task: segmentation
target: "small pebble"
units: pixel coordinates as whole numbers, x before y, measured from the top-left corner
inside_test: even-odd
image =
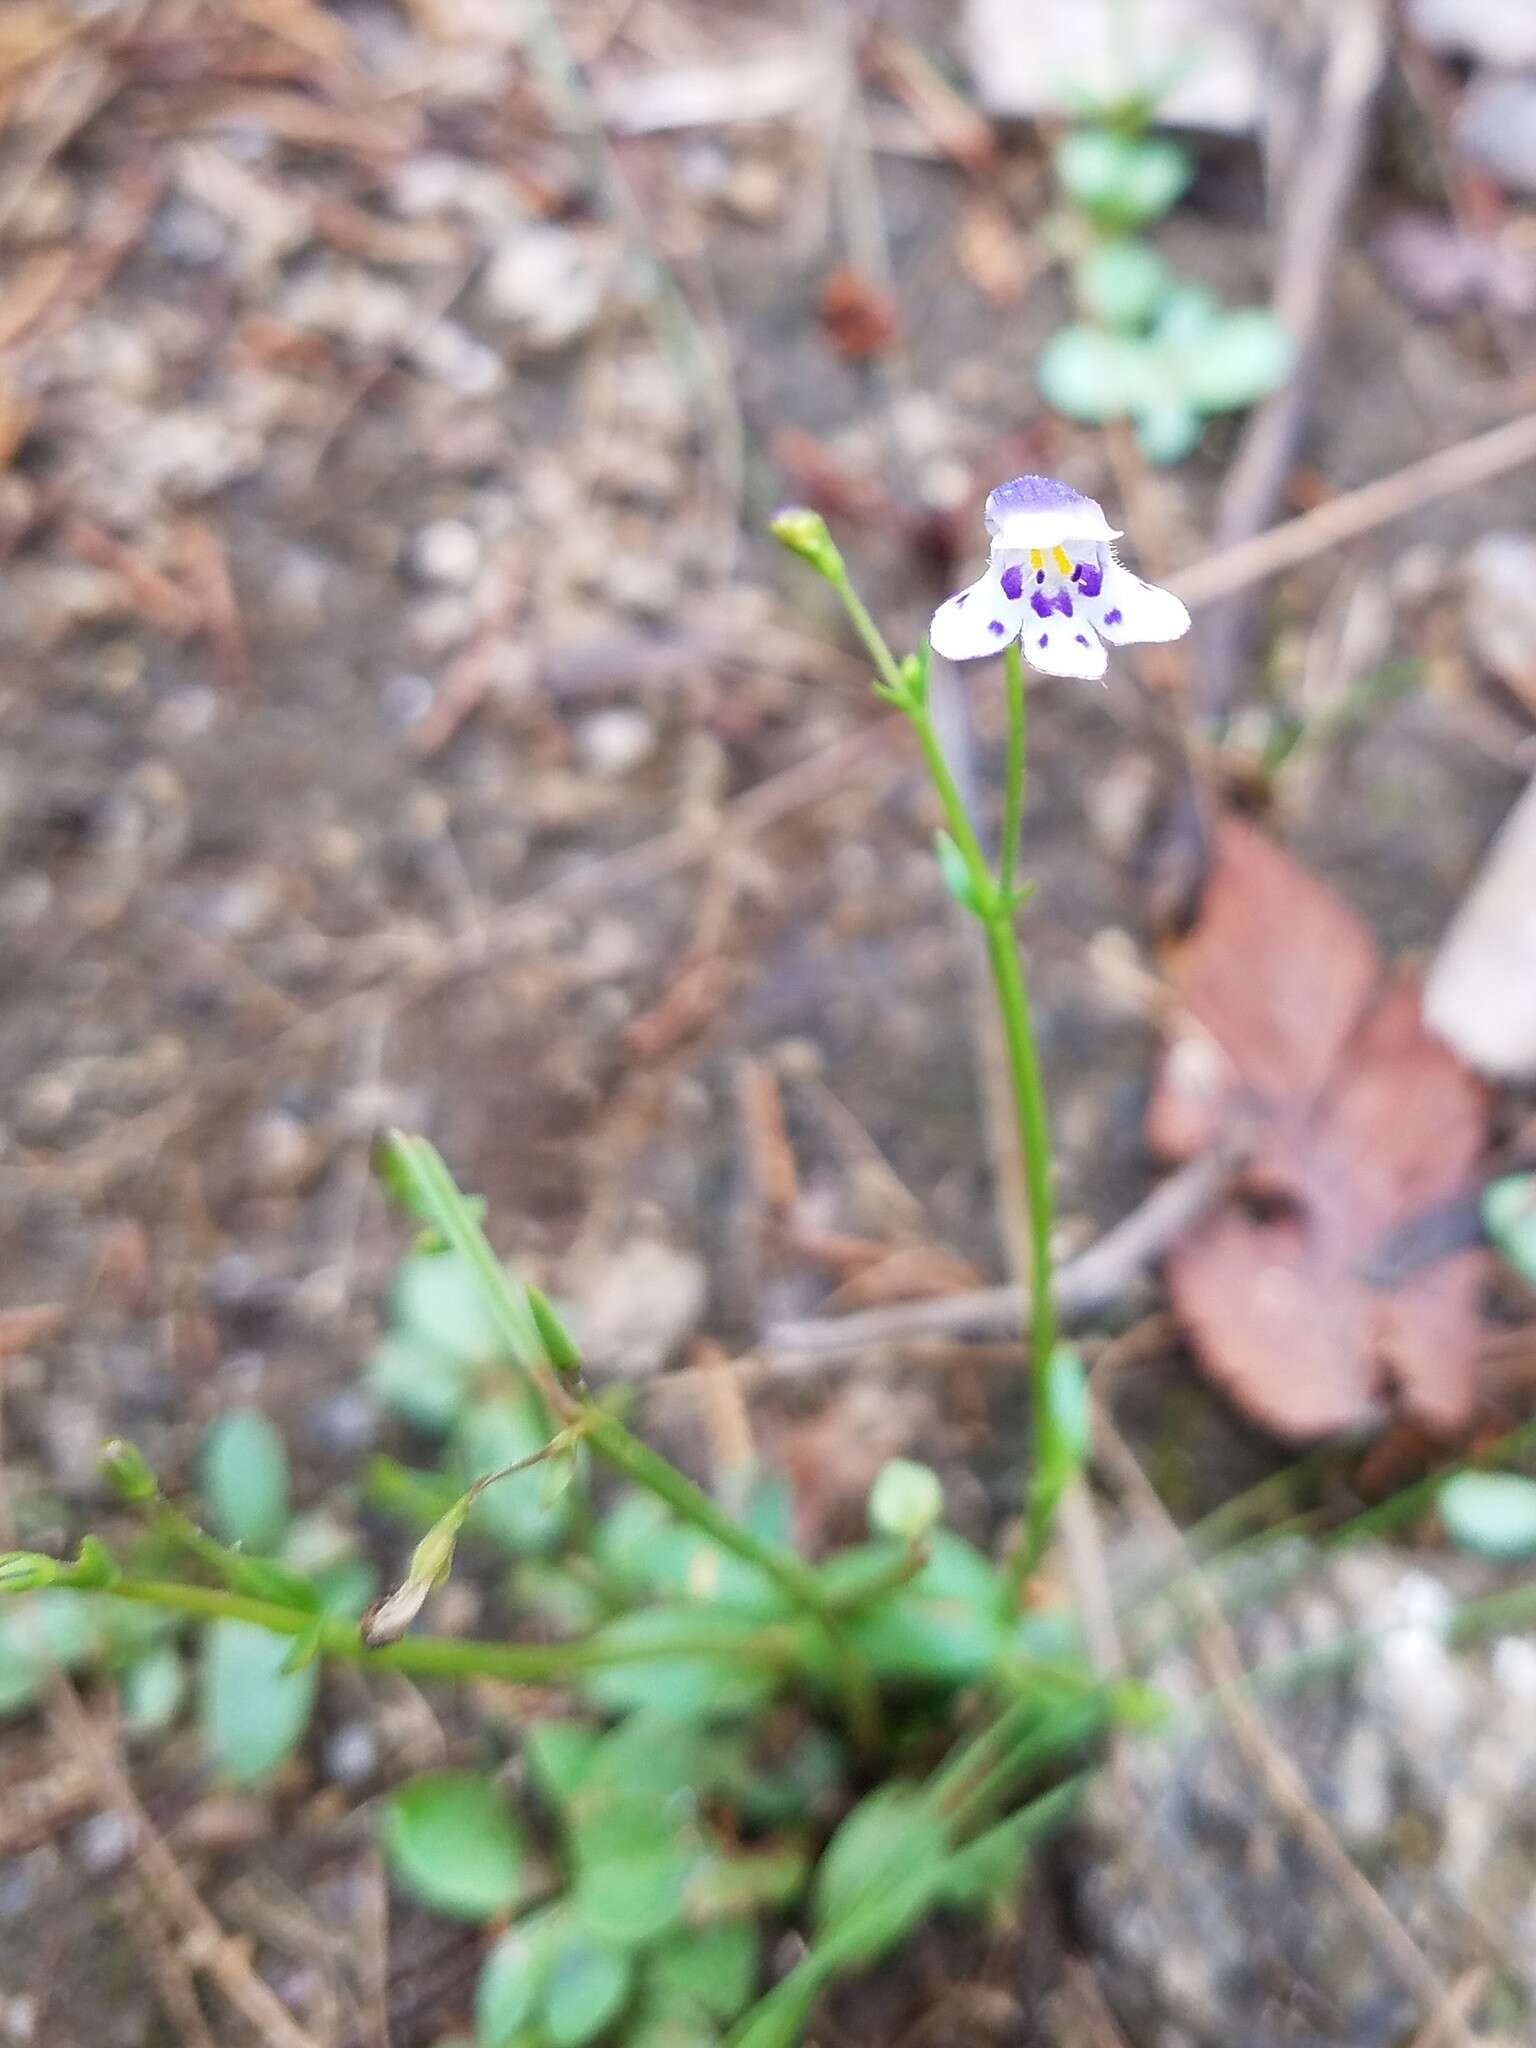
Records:
[[[584,767],[601,780],[616,780],[631,772],[652,756],[656,749],[658,736],[654,724],[646,714],[634,708],[617,707],[592,714],[583,720],[576,730],[575,739],[578,754]]]
[[[361,1785],[375,1774],[379,1763],[378,1746],[372,1730],[365,1721],[343,1723],[329,1738],[324,1747],[324,1763],[326,1774],[332,1782],[346,1786]]]

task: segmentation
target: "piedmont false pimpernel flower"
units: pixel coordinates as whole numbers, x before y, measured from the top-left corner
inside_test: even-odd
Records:
[[[955,661],[996,654],[1016,639],[1027,662],[1045,674],[1102,679],[1108,663],[1105,645],[1169,641],[1181,637],[1191,624],[1187,608],[1173,593],[1142,581],[1115,560],[1112,544],[1121,534],[1109,526],[1100,504],[1057,480],[1029,474],[992,490],[984,508],[992,551],[987,572],[972,586],[946,601],[934,615],[929,636],[934,653]]]

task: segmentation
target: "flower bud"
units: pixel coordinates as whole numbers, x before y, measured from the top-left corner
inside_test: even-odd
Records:
[[[868,1521],[874,1534],[915,1543],[927,1538],[943,1514],[942,1486],[936,1474],[928,1467],[915,1461],[896,1459],[887,1463],[876,1476],[868,1500]]]
[[[137,1447],[122,1438],[114,1438],[104,1444],[99,1455],[99,1469],[102,1476],[124,1502],[138,1506],[155,1500],[159,1493],[158,1481],[147,1461]]]
[[[582,1367],[582,1355],[574,1339],[543,1292],[531,1283],[526,1285],[526,1298],[546,1356],[551,1366],[563,1375],[579,1377]]]
[[[26,1593],[55,1584],[61,1576],[63,1569],[57,1561],[43,1554],[26,1552],[14,1552],[0,1556],[0,1594]]]
[[[783,546],[803,559],[829,581],[839,581],[843,574],[842,558],[833,541],[825,520],[820,513],[803,506],[782,509],[770,523],[770,530]]]

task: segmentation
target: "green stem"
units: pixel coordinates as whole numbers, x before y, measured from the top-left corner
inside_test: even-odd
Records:
[[[356,1623],[328,1619],[319,1624],[317,1651],[367,1668],[395,1670],[422,1677],[466,1678],[489,1677],[517,1683],[544,1684],[563,1682],[581,1673],[637,1661],[722,1654],[719,1642],[703,1647],[695,1637],[610,1645],[598,1640],[546,1645],[509,1644],[470,1638],[414,1636],[374,1649],[364,1643]],[[67,1566],[50,1583],[66,1587],[79,1582],[81,1589],[181,1614],[202,1622],[233,1620],[289,1637],[306,1636],[317,1627],[314,1613],[214,1587],[175,1581],[123,1577],[106,1585],[74,1581]],[[791,1668],[795,1660],[794,1640],[781,1629],[748,1629],[729,1646],[730,1654],[779,1669]]]
[[[1018,1593],[1043,1554],[1060,1481],[1060,1460],[1048,1436],[1054,1425],[1051,1370],[1058,1332],[1051,1244],[1054,1218],[1050,1135],[1046,1099],[1025,975],[1012,928],[994,920],[986,928],[987,948],[1002,1022],[1026,1182],[1030,1301],[1030,1363],[1034,1448],[1027,1519],[1007,1566],[1006,1583],[1009,1612],[1017,1606]]]
[[[473,1269],[513,1356],[541,1392],[548,1407],[569,1424],[579,1424],[594,1453],[627,1478],[660,1498],[678,1515],[737,1556],[761,1569],[795,1604],[815,1618],[828,1638],[851,1730],[863,1748],[874,1748],[881,1737],[878,1694],[868,1667],[847,1642],[836,1608],[811,1567],[789,1549],[764,1542],[729,1514],[666,1459],[634,1435],[614,1414],[594,1402],[578,1379],[552,1373],[533,1313],[515,1288],[439,1154],[425,1139],[394,1133],[389,1141],[393,1161],[438,1232]]]
[[[1005,649],[1005,679],[1008,719],[1004,814],[998,866],[998,892],[1006,903],[1013,895],[1024,806],[1027,751],[1026,705],[1022,659],[1017,639]]]
[[[890,697],[908,716],[967,876],[971,908],[981,924],[1005,1047],[1028,1204],[1031,1387],[1034,1442],[1026,1520],[1005,1574],[1005,1598],[1010,1612],[1017,1607],[1019,1592],[1044,1551],[1066,1468],[1050,1434],[1055,1426],[1051,1371],[1058,1335],[1051,1247],[1054,1219],[1049,1119],[1025,972],[1015,930],[1016,900],[1014,878],[1025,794],[1027,729],[1022,661],[1017,645],[1007,649],[1008,742],[1003,843],[998,874],[994,880],[932,718],[925,688],[913,688],[851,584],[839,557],[827,572]]]
[[[1028,1201],[1031,1390],[1035,1437],[1030,1501],[1025,1527],[1009,1561],[1005,1584],[1010,1609],[1045,1548],[1056,1488],[1049,1481],[1056,1467],[1046,1440],[1052,1417],[1051,1366],[1058,1334],[1051,1243],[1054,1217],[1049,1120],[1026,979],[1013,924],[1013,891],[994,884],[926,705],[911,705],[907,710],[946,818],[946,824],[966,866],[977,905],[1004,1042]],[[1024,724],[1021,687],[1017,718],[1011,716],[1009,784],[1022,804]]]

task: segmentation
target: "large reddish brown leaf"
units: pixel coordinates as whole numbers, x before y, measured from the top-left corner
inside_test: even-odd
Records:
[[[1474,1404],[1483,1259],[1475,1253],[1440,1261],[1389,1292],[1364,1277],[1371,1254],[1397,1226],[1463,1190],[1485,1146],[1487,1106],[1483,1088],[1424,1026],[1419,982],[1408,974],[1385,975],[1368,931],[1322,884],[1249,826],[1229,821],[1218,831],[1213,873],[1198,926],[1171,967],[1186,1013],[1171,1038],[1148,1120],[1154,1144],[1180,1158],[1242,1118],[1254,1138],[1251,1157],[1235,1196],[1169,1257],[1172,1302],[1205,1368],[1253,1418],[1287,1437],[1314,1437],[1380,1420],[1394,1404],[1439,1433],[1463,1426]]]

